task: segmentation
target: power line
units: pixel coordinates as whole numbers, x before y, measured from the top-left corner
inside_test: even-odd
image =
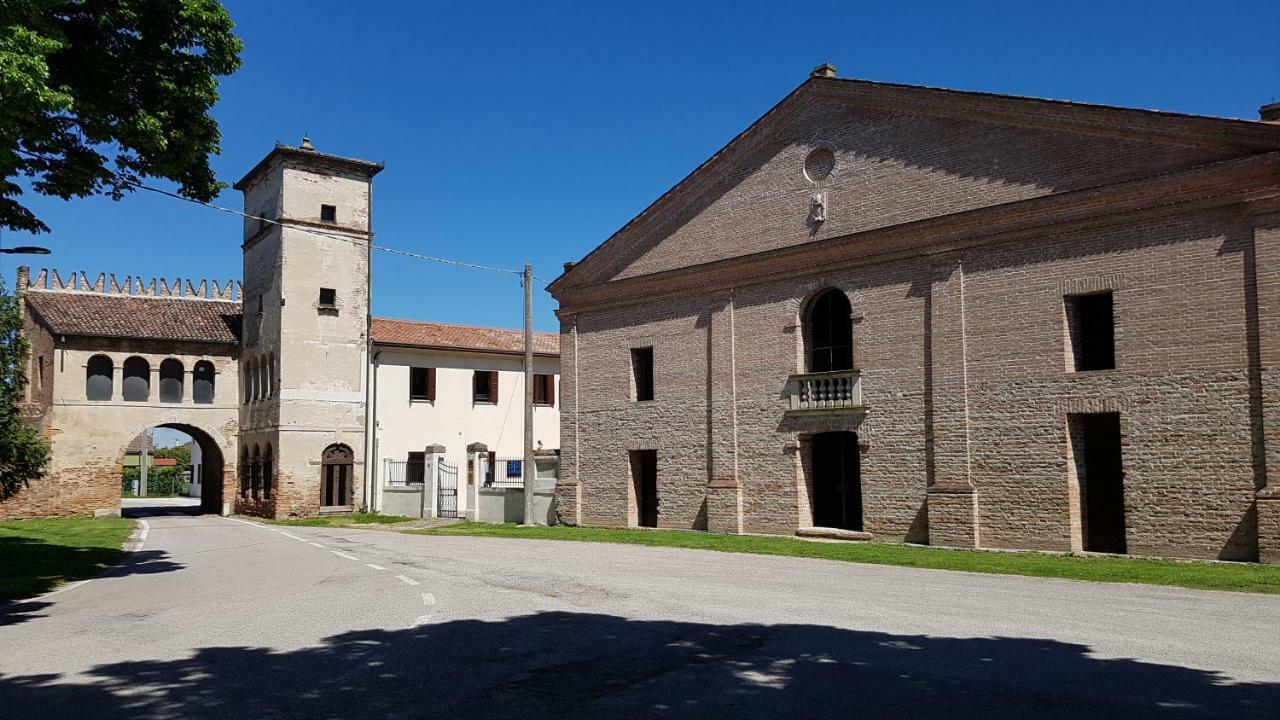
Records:
[[[164,196],[244,218],[283,227],[290,227],[297,231],[351,243],[351,237],[286,223],[273,219],[254,215],[238,210],[191,198],[169,191],[122,178],[122,183],[135,188],[155,193]],[[379,245],[371,244],[371,248],[379,251],[452,266],[508,274],[523,278],[522,270],[483,265],[412,252]],[[23,154],[42,159],[39,155],[25,151],[18,150]],[[545,286],[549,282],[535,276],[533,278]]]

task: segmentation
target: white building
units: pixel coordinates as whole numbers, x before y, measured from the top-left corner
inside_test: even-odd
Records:
[[[442,502],[456,505],[457,517],[474,517],[475,485],[519,483],[524,433],[523,333],[519,331],[425,322],[376,318],[372,319],[373,379],[369,411],[373,420],[368,460],[373,488],[372,509],[392,511],[383,500],[388,487],[422,480],[424,458],[441,455],[428,450],[428,446],[443,446],[443,461],[457,469],[456,494]],[[534,333],[534,391],[533,432],[535,448],[547,451],[559,449],[559,336],[554,333]],[[481,458],[479,478],[474,461],[478,451]],[[448,516],[453,507],[436,513]],[[428,498],[439,506],[440,498]]]

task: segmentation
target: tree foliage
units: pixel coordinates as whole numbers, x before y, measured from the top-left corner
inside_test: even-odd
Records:
[[[152,457],[157,458],[171,458],[177,460],[179,468],[185,468],[191,465],[191,449],[189,444],[182,444],[154,449]]]
[[[0,11],[0,227],[37,232],[48,231],[48,226],[20,202],[22,178],[38,193],[65,199],[102,194],[118,199],[146,176],[176,181],[181,195],[203,201],[212,200],[222,187],[209,166],[208,155],[220,153],[221,132],[209,111],[218,99],[218,78],[234,72],[239,66],[240,41],[232,34],[233,22],[218,0],[1,0]]]
[[[21,334],[22,323],[15,297],[7,293],[0,279],[0,500],[10,497],[26,486],[29,481],[42,475],[48,463],[49,449],[33,428],[23,423],[19,412],[26,382],[27,343]]]

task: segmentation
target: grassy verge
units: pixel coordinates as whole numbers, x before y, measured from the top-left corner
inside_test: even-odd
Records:
[[[266,520],[259,518],[251,518],[251,519],[272,524],[298,526],[325,527],[343,527],[361,524],[384,524],[405,522],[417,519],[411,517],[388,515],[373,513],[352,513],[348,514],[278,520]]]
[[[1109,582],[1139,583],[1201,589],[1280,594],[1280,566],[1100,557],[1080,557],[1041,553],[1010,553],[956,550],[877,543],[848,543],[814,542],[795,538],[722,535],[702,532],[555,527],[523,528],[513,525],[466,523],[410,532],[415,534],[479,536],[617,543],[797,557],[921,568]]]
[[[124,558],[123,544],[133,530],[134,520],[119,518],[59,518],[0,522],[0,586],[0,603],[41,594],[67,582],[91,577]]]

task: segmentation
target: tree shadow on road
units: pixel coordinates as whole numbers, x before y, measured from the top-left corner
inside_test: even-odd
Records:
[[[631,620],[607,615],[549,612],[492,622],[461,620],[398,630],[356,631],[335,636],[314,647],[283,651],[257,647],[207,647],[181,660],[144,660],[100,665],[69,683],[54,675],[0,677],[0,704],[8,718],[87,716],[150,718],[393,718],[416,717],[481,718],[897,718],[901,717],[1098,718],[1274,717],[1280,702],[1280,684],[1234,683],[1212,672],[1136,661],[1093,657],[1086,646],[1041,639],[932,637],[865,632],[810,625],[729,625]]]
[[[97,546],[80,547],[42,541],[26,537],[0,537],[0,620],[0,626],[14,624],[37,617],[35,612],[49,604],[20,600],[36,597],[52,590],[62,583],[101,576],[117,577],[127,575],[160,573],[181,569],[183,565],[168,560],[168,554],[162,551],[127,552],[123,549]]]

